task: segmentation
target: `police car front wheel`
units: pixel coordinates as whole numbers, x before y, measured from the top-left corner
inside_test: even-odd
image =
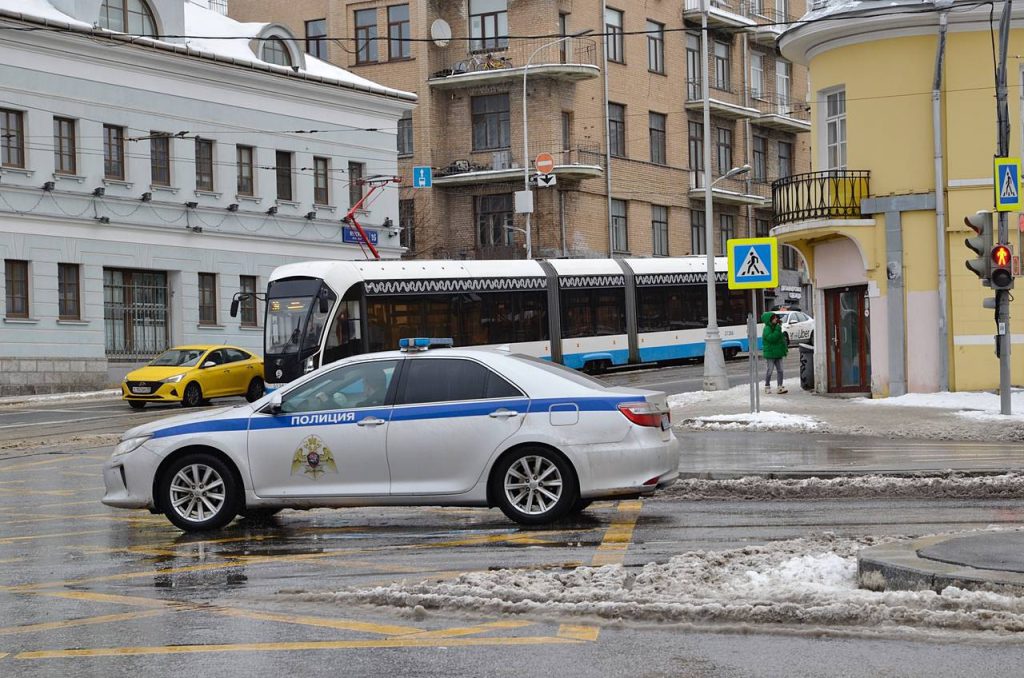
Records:
[[[229,523],[236,515],[239,502],[239,489],[234,475],[228,465],[215,456],[207,453],[194,453],[185,455],[174,462],[164,472],[159,486],[161,507],[169,520],[180,529],[191,532],[217,529]]]
[[[560,456],[546,449],[538,448],[524,448],[508,455],[500,461],[492,477],[495,484],[493,495],[499,507],[506,516],[515,522],[526,525],[537,525],[554,521],[566,515],[575,504],[578,491],[574,474],[568,463]]]

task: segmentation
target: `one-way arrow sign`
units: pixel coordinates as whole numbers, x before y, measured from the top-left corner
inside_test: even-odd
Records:
[[[539,188],[551,187],[556,185],[556,175],[552,174],[539,174],[539,173],[532,176],[533,181],[537,186]]]

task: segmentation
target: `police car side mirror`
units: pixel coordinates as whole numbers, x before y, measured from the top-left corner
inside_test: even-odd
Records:
[[[271,399],[269,403],[268,410],[271,414],[275,415],[280,414],[282,407],[282,395],[278,392],[276,392],[271,395]]]

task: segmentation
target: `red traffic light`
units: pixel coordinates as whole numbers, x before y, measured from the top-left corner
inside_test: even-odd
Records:
[[[1011,250],[1005,245],[1000,244],[993,247],[991,251],[991,257],[993,265],[999,267],[1009,267],[1011,262]]]

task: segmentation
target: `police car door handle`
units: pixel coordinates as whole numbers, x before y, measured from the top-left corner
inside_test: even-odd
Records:
[[[372,416],[367,416],[357,422],[357,426],[370,426],[374,427],[382,425],[386,423],[386,421],[382,419]]]
[[[508,409],[504,408],[500,408],[488,414],[490,418],[501,418],[505,419],[514,417],[519,416],[520,413],[513,410]]]

